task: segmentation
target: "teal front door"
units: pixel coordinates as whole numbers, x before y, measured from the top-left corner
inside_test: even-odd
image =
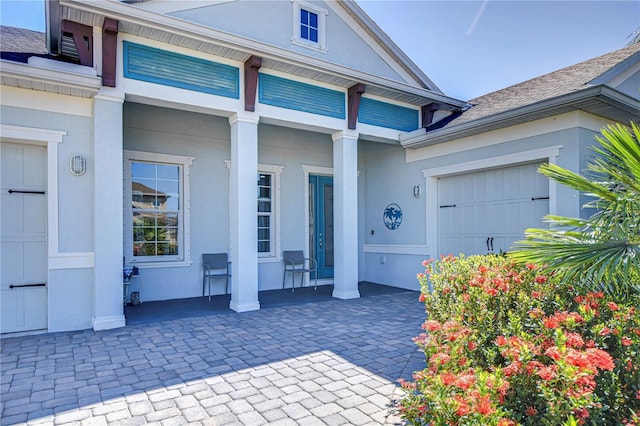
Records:
[[[333,178],[329,176],[320,176],[310,175],[309,180],[309,237],[310,257],[315,258],[318,263],[318,278],[333,278],[334,274],[334,247],[333,232],[334,228],[333,221]]]

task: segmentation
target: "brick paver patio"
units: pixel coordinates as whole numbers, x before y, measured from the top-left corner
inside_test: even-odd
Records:
[[[410,338],[419,333],[424,311],[414,291],[344,301],[336,300],[273,308],[240,314],[229,313],[136,325],[103,332],[83,331],[1,339],[1,424],[77,424],[81,425],[122,424],[300,425],[376,425],[398,423],[390,408],[390,402],[397,393],[397,378],[410,378],[411,371],[422,367],[424,362]]]

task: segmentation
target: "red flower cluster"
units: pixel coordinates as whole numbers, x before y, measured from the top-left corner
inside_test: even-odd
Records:
[[[503,426],[514,426],[520,423],[564,424],[572,418],[584,425],[590,417],[595,424],[612,417],[606,424],[640,425],[640,335],[638,308],[622,299],[599,292],[580,293],[580,286],[563,284],[555,273],[548,274],[536,265],[516,266],[508,258],[493,256],[468,258],[447,256],[438,261],[424,261],[425,273],[419,276],[422,290],[419,300],[424,303],[428,319],[421,325],[425,332],[414,339],[425,353],[428,368],[414,374],[413,382],[400,382],[407,392],[400,404],[403,418],[411,424],[489,424]]]

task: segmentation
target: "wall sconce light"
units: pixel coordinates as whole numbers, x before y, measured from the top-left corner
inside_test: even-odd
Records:
[[[75,154],[69,158],[69,168],[71,173],[75,176],[81,176],[85,174],[86,170],[86,161],[85,157],[80,154]]]
[[[413,188],[413,193],[416,198],[420,198],[422,193],[422,189],[421,185],[415,185]]]

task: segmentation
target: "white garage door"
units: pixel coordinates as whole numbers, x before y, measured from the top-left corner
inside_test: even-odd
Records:
[[[536,171],[540,164],[535,163],[482,171],[440,178],[438,182],[439,214],[439,253],[445,255],[498,253],[508,250],[514,242],[523,239],[525,228],[543,228],[542,218],[549,213],[549,180]]]
[[[1,163],[1,234],[0,333],[22,332],[47,328],[47,290],[46,286],[47,274],[47,210],[46,187],[47,165],[45,147],[28,145],[1,143],[0,147]]]

